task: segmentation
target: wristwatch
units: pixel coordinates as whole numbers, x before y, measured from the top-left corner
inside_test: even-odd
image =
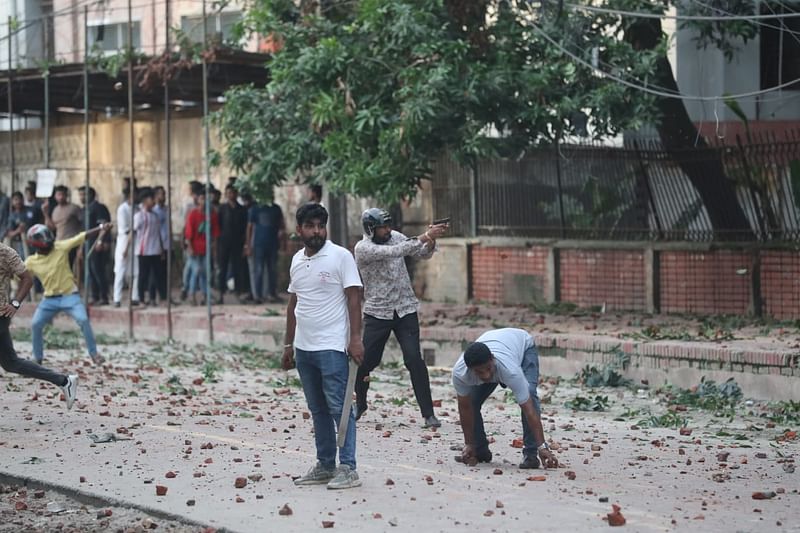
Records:
[[[14,299],[12,301],[11,299],[10,305],[16,309],[18,309],[21,307],[21,303],[18,300]]]
[[[538,446],[537,451],[539,451],[543,449],[546,450],[550,450],[549,445],[545,442],[542,443],[542,444]]]

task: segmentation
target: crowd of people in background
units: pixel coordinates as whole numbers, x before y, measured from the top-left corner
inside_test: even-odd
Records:
[[[121,306],[127,287],[130,291],[132,305],[156,306],[167,302],[168,254],[176,265],[183,264],[180,298],[171,303],[205,304],[206,284],[210,283],[215,304],[225,304],[226,295],[233,296],[227,303],[277,303],[283,301],[278,294],[277,255],[286,240],[284,213],[271,197],[256,201],[251,194],[238,190],[235,177],[230,177],[223,191],[211,185],[208,189],[198,181],[188,182],[188,196],[178,212],[182,226],[171,228],[164,187],[138,187],[125,177],[116,214],[116,238],[111,234],[87,236],[86,243],[69,251],[69,264],[81,283],[87,275],[90,304]],[[15,191],[10,198],[0,192],[0,236],[24,261],[30,254],[25,237],[26,231],[37,224],[45,224],[53,233],[57,242],[73,238],[87,227],[92,228],[112,221],[111,213],[92,187],[77,189],[80,205],[72,202],[69,189],[62,185],[56,186],[50,198],[37,198],[35,182],[28,182],[23,192]],[[320,203],[321,187],[310,186],[308,199]],[[207,272],[207,231],[211,234],[211,272]],[[41,283],[36,279],[33,292],[42,293]],[[210,221],[206,220],[206,200],[210,202]]]
[[[290,264],[282,363],[283,370],[297,369],[314,425],[316,463],[293,483],[299,486],[326,484],[328,489],[347,489],[361,486],[356,460],[356,421],[367,415],[370,374],[378,367],[391,332],[400,345],[425,428],[442,427],[435,414],[427,366],[421,353],[418,302],[405,258],[430,259],[437,250],[437,241],[449,229],[449,218],[433,221],[423,233],[411,238],[393,229],[393,218],[386,209],[370,208],[362,212],[363,237],[351,251],[327,239],[328,212],[320,202],[320,188],[309,187],[309,201],[295,211],[297,249]],[[79,374],[63,375],[41,366],[44,359],[44,329],[59,312],[68,313],[81,328],[89,357],[96,366],[104,365],[73,271],[83,266],[95,304],[107,304],[112,225],[108,208],[99,201],[93,187],[78,189],[82,208],[70,202],[68,187],[56,186],[50,199],[39,202],[30,183],[24,194],[15,191],[10,199],[0,193],[0,222],[9,245],[0,244],[0,366],[7,371],[47,381],[62,389],[68,410],[75,402]],[[231,178],[223,191],[193,181],[189,183],[191,199],[181,209],[184,260],[182,299],[196,305],[211,294],[210,285],[215,284],[216,304],[223,304],[229,290],[242,301],[278,303],[277,280],[278,251],[287,237],[283,212],[270,196],[257,203],[249,194],[239,194],[235,178]],[[452,372],[465,446],[457,460],[469,466],[492,460],[480,408],[498,385],[510,387],[521,410],[524,447],[520,469],[554,468],[559,465],[545,438],[537,393],[539,362],[533,338],[524,330],[505,328],[484,333],[462,353]],[[173,252],[172,228],[164,188],[139,187],[129,179],[124,182],[117,218],[113,295],[115,305],[119,307],[126,276],[130,279],[131,304],[155,306],[168,300],[168,262]],[[18,358],[8,327],[36,279],[41,282],[43,295],[31,320],[33,363]],[[17,280],[16,297],[9,299],[10,280]],[[350,406],[355,391],[356,411]]]

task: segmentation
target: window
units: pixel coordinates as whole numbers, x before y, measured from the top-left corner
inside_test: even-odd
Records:
[[[120,23],[98,24],[90,24],[89,29],[89,49],[97,48],[107,53],[112,53],[123,51],[128,45],[128,25],[126,21]],[[132,42],[133,48],[137,50],[141,48],[140,35],[140,22],[134,20],[132,28]]]
[[[237,11],[230,12],[221,12],[208,15],[208,20],[206,29],[209,40],[213,42],[230,42],[234,40],[233,32],[235,25],[241,17],[241,13]],[[201,43],[203,39],[203,15],[181,16],[181,29],[188,39],[192,42]]]
[[[762,21],[760,36],[761,90],[777,86],[792,80],[800,79],[800,16],[769,19]],[[784,0],[780,2],[772,1],[763,2],[760,10],[762,14],[773,14],[800,13],[800,2]],[[800,90],[800,82],[785,88],[791,90]]]

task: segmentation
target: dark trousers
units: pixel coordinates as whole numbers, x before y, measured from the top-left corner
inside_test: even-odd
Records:
[[[165,254],[158,258],[158,272],[156,272],[156,287],[158,290],[158,295],[162,302],[167,300],[167,276],[170,274],[167,271],[167,255]],[[170,251],[166,253],[173,253]]]
[[[99,251],[95,250],[91,255],[89,259],[89,271],[91,292],[93,300],[98,301],[108,302],[109,296],[109,285],[107,273],[108,267],[110,260],[110,251]]]
[[[472,387],[470,395],[474,416],[474,440],[476,451],[479,455],[486,453],[490,447],[485,431],[481,410],[483,404],[496,388],[499,383],[491,382]],[[529,393],[537,413],[541,414],[540,402],[538,398],[537,388],[539,376],[538,352],[534,346],[524,353],[521,367],[529,386]],[[532,431],[527,422],[527,418],[522,412],[521,419],[523,430],[523,456],[536,457],[539,443],[535,441]]]
[[[366,408],[366,396],[370,384],[364,379],[380,364],[386,343],[389,337],[390,333],[394,333],[402,351],[404,363],[410,374],[412,385],[422,416],[426,418],[434,414],[428,371],[420,350],[418,313],[411,313],[401,318],[395,313],[392,320],[383,320],[364,314],[364,321],[363,342],[365,351],[363,363],[359,366],[355,388],[357,396],[357,403],[360,408]]]
[[[242,293],[246,291],[244,278],[247,272],[247,266],[245,258],[243,256],[243,244],[235,243],[220,243],[217,250],[218,272],[218,289],[221,294],[226,292],[227,286],[228,273],[232,271],[234,279],[236,293]]]
[[[160,270],[161,254],[157,255],[138,255],[139,265],[138,289],[139,295],[139,301],[144,302],[145,293],[149,291],[149,302],[153,304],[156,300],[156,289],[158,288],[162,301],[166,299],[166,290],[161,291],[161,284],[157,278]]]
[[[253,273],[255,278],[252,282],[255,289],[255,294],[257,299],[261,299],[268,295],[271,296],[277,296],[277,270],[278,246],[255,245],[253,253],[254,257],[254,271]],[[267,272],[267,294],[265,294],[263,284],[263,277],[265,268]]]
[[[15,351],[9,330],[10,319],[6,317],[0,317],[0,365],[5,371],[41,380],[47,381],[57,386],[63,386],[66,380],[66,376],[55,372],[39,365],[31,361],[19,358]]]

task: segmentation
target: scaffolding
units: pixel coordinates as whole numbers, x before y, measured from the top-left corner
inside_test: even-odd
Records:
[[[90,162],[90,123],[99,116],[126,113],[130,133],[128,173],[131,185],[136,183],[134,122],[137,113],[162,110],[165,128],[163,174],[157,177],[166,188],[170,241],[167,257],[167,337],[172,339],[172,164],[171,123],[174,109],[202,109],[203,135],[198,141],[202,146],[205,187],[210,190],[210,149],[208,116],[211,110],[224,102],[225,91],[232,86],[250,83],[263,86],[268,80],[267,55],[244,50],[239,43],[230,43],[219,29],[221,9],[207,11],[206,0],[117,0],[117,7],[92,0],[82,0],[65,9],[53,10],[51,4],[44,5],[40,16],[24,19],[9,17],[5,23],[0,22],[0,50],[5,47],[4,70],[0,72],[0,91],[5,90],[5,98],[0,97],[0,112],[6,119],[12,191],[18,188],[15,129],[31,120],[43,131],[42,169],[51,169],[50,128],[54,115],[83,116],[84,187],[87,192],[92,185],[92,174],[102,173],[103,169],[92,169]],[[201,16],[182,17],[180,30],[171,26],[174,16],[173,3],[200,5]],[[209,343],[213,341],[211,282],[205,283]],[[130,283],[128,305],[128,336],[134,338],[132,292],[134,283]],[[129,272],[134,273],[133,237],[128,242]],[[152,13],[151,27],[142,27],[143,14]],[[211,244],[207,241],[206,272],[209,277]],[[88,264],[83,281],[88,305]],[[134,187],[130,186],[129,203],[135,205]],[[206,202],[206,220],[210,219],[210,202]],[[84,218],[88,230],[88,200]],[[132,229],[134,212],[131,208],[129,224]],[[116,13],[112,23],[107,22],[111,13]],[[163,20],[156,14],[156,10],[163,12]],[[200,42],[190,37],[202,36]]]

